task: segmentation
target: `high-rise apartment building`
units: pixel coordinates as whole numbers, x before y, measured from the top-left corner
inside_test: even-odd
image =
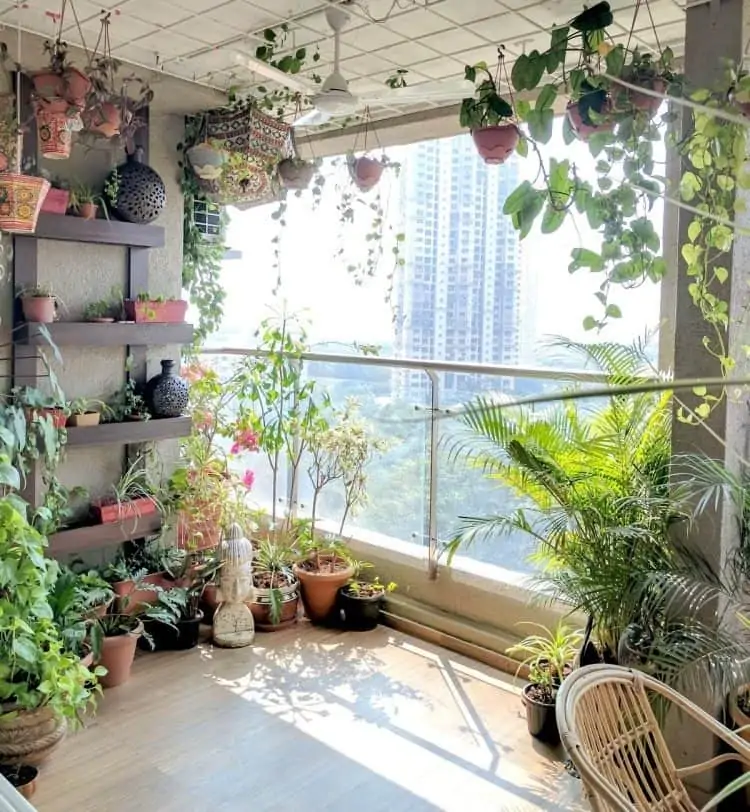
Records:
[[[521,253],[517,233],[502,210],[505,199],[519,183],[519,166],[515,155],[503,166],[485,166],[468,134],[455,137],[421,142],[406,148],[402,162],[400,196],[401,216],[407,237],[404,250],[405,264],[396,281],[395,300],[397,305],[396,352],[402,357],[502,364],[518,364],[520,349]],[[482,388],[498,389],[498,381],[482,376],[445,374],[441,388],[448,401],[465,398]],[[394,378],[395,394],[409,400],[423,400],[429,385],[424,373],[417,371],[398,371]]]

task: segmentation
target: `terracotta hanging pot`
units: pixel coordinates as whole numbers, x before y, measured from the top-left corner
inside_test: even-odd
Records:
[[[588,141],[594,134],[612,132],[615,126],[615,120],[606,121],[596,124],[590,121],[584,121],[578,102],[570,102],[567,106],[566,111],[566,115],[571,127],[580,141]],[[603,112],[609,112],[610,108],[608,104]]]
[[[286,158],[281,161],[277,167],[278,174],[283,186],[288,189],[295,190],[302,190],[307,189],[311,182],[315,171],[315,166],[313,163],[296,158]]]
[[[49,102],[41,101],[36,104],[35,113],[38,139],[43,157],[50,159],[66,159],[70,157],[72,142],[69,122],[68,103],[64,100],[53,100]]]
[[[209,143],[204,141],[187,149],[186,153],[195,174],[198,178],[209,181],[219,179],[222,174],[222,168],[226,160],[226,152],[213,146]]]
[[[651,116],[655,115],[658,111],[663,101],[662,97],[656,97],[628,88],[622,88],[617,97],[616,107],[620,111],[626,111],[630,108],[645,112]],[[663,95],[667,89],[667,82],[661,78],[656,78],[648,85],[648,89]],[[645,82],[642,86],[646,87]]]
[[[349,173],[354,183],[360,191],[366,192],[375,187],[380,180],[384,169],[384,165],[376,159],[365,156],[349,159],[348,164]]]
[[[478,152],[486,164],[503,164],[513,153],[519,141],[519,131],[515,124],[509,123],[500,125],[485,127],[473,130],[471,134]]]
[[[111,102],[103,102],[94,107],[84,111],[82,115],[84,128],[89,132],[96,134],[108,139],[112,138],[119,134],[122,122],[121,110],[119,106]]]
[[[71,66],[65,68],[62,78],[64,85],[64,98],[72,105],[82,110],[85,105],[86,99],[91,89],[91,80],[80,70]]]
[[[34,232],[43,201],[50,187],[50,182],[43,178],[13,173],[0,173],[0,230],[8,232],[25,234]]]
[[[33,84],[35,94],[42,99],[62,98],[65,94],[65,81],[62,75],[48,68],[32,73],[30,78]]]

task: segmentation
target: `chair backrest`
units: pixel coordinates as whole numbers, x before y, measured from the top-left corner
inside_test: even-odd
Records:
[[[646,690],[653,681],[636,671],[615,666],[595,665],[579,669],[565,679],[557,697],[556,712],[561,738],[569,756],[580,773],[587,794],[596,812],[636,812],[640,810],[659,812],[696,809],[676,773],[676,769],[663,738]]]

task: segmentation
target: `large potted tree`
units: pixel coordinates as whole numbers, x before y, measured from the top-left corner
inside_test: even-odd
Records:
[[[66,651],[63,638],[53,619],[48,596],[57,578],[58,566],[44,555],[45,539],[28,524],[25,504],[17,496],[9,495],[0,500],[0,602],[0,763],[37,765],[46,759],[61,742],[68,726],[74,727],[79,724],[79,714],[93,703],[93,687],[97,676],[82,664],[77,654]],[[18,488],[18,472],[9,465],[6,457],[0,466],[3,487]]]

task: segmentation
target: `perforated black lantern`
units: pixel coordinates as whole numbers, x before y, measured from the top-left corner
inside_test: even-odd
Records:
[[[127,156],[126,162],[117,167],[110,176],[109,181],[114,181],[118,188],[117,197],[112,208],[118,219],[137,224],[147,224],[156,219],[166,206],[166,191],[164,183],[157,172],[143,162],[143,148],[137,148],[135,152]],[[114,172],[118,173],[119,179],[115,182]]]

